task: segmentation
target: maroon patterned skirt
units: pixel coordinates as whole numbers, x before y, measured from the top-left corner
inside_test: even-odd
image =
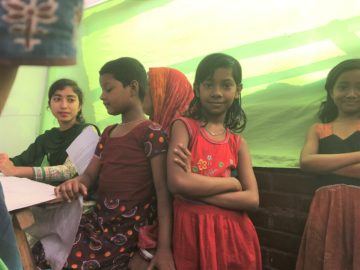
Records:
[[[156,210],[156,198],[152,197],[144,202],[131,207],[128,207],[119,200],[115,198],[109,199],[105,197],[98,200],[95,211],[83,215],[81,219],[80,224],[73,247],[69,255],[65,269],[74,269],[91,270],[95,269],[110,270],[127,269],[128,264],[130,259],[137,250],[139,229],[144,226],[155,224],[157,215]],[[44,259],[44,254],[38,246],[34,252],[38,267],[41,269],[48,267]]]

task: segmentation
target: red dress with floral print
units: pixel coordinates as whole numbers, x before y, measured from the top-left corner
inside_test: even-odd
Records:
[[[97,193],[97,202],[95,210],[91,213],[83,214],[72,250],[67,260],[66,269],[80,269],[85,270],[89,269],[116,270],[126,269],[130,259],[137,250],[139,228],[146,225],[152,225],[156,220],[156,200],[150,160],[154,156],[165,153],[167,149],[167,136],[160,126],[150,121],[143,121],[127,134],[121,137],[111,137],[110,134],[116,125],[110,126],[105,129],[97,146],[95,154],[100,160],[100,169]],[[37,264],[42,267],[41,262]]]
[[[225,269],[248,270],[261,270],[261,254],[257,235],[253,225],[245,212],[229,210],[176,196],[174,203],[174,231],[173,240],[175,264],[177,269],[196,270],[201,269],[221,270]],[[239,147],[241,147],[241,141],[239,136],[227,130],[225,140],[215,140],[208,136],[204,128],[200,127],[200,122],[189,118],[178,118],[186,125],[190,139],[189,147],[192,154],[191,166],[192,172],[207,176],[230,177],[232,171],[237,168]]]

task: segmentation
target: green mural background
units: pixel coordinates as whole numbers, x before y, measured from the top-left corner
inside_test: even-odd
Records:
[[[250,146],[254,167],[298,167],[298,158],[308,128],[315,121],[318,108],[325,96],[324,81],[329,69],[344,59],[360,57],[360,2],[355,0],[345,0],[332,3],[322,0],[309,1],[281,0],[254,1],[224,0],[111,0],[85,10],[79,35],[79,47],[78,65],[64,68],[51,68],[49,72],[49,84],[55,80],[64,77],[75,79],[85,91],[84,113],[87,121],[95,123],[102,129],[111,124],[122,120],[118,117],[112,117],[108,115],[99,98],[100,94],[98,71],[105,62],[122,56],[130,56],[139,59],[146,68],[154,66],[168,66],[182,70],[192,82],[197,64],[205,55],[215,52],[222,52],[230,54],[238,59],[243,67],[244,89],[242,93],[243,106],[248,118],[248,125],[243,135]],[[54,126],[56,122],[48,111],[44,110],[42,125],[42,131]],[[44,99],[44,109],[47,103]]]

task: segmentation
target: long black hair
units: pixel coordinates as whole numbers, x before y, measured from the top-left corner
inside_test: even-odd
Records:
[[[221,68],[231,68],[233,77],[235,81],[237,87],[242,87],[242,71],[240,63],[233,57],[226,54],[220,53],[215,53],[207,56],[200,62],[196,70],[195,78],[193,86],[195,93],[194,97],[191,102],[188,109],[184,115],[191,118],[202,121],[206,123],[208,121],[202,113],[200,98],[196,94],[196,92],[199,92],[200,84],[210,78],[214,75],[216,69]],[[225,117],[224,126],[228,128],[234,132],[241,132],[245,128],[247,120],[244,112],[241,106],[241,97],[240,94],[238,98],[234,99],[233,103],[227,112]]]
[[[80,88],[76,82],[70,79],[63,78],[54,82],[50,87],[48,93],[48,105],[50,106],[51,99],[57,90],[63,90],[68,86],[72,88],[74,93],[77,95],[79,101],[80,109],[76,117],[76,121],[79,123],[85,123],[85,120],[83,116],[82,111],[83,99],[84,99],[82,90]]]
[[[333,100],[331,96],[335,84],[339,76],[343,73],[347,71],[358,69],[360,70],[360,59],[350,59],[341,62],[331,69],[327,76],[325,87],[327,94],[326,100],[321,103],[320,108],[318,114],[319,119],[324,123],[328,123],[336,119],[338,115],[338,109]]]

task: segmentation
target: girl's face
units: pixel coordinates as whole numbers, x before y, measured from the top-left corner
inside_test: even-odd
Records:
[[[202,82],[199,87],[196,94],[200,99],[203,111],[208,118],[215,117],[225,117],[227,111],[231,106],[234,100],[240,96],[241,87],[236,85],[236,83],[233,77],[232,70],[231,68],[217,68],[212,77]]]
[[[116,115],[121,114],[127,111],[129,107],[129,100],[131,96],[130,90],[130,86],[124,87],[122,83],[114,78],[112,74],[104,74],[100,76],[100,84],[102,89],[102,93],[100,97],[109,114],[112,115]]]
[[[57,120],[61,128],[70,127],[76,123],[76,117],[81,108],[77,94],[73,90],[72,86],[67,86],[62,90],[56,90],[52,97],[51,97],[49,105],[52,113]]]
[[[338,78],[335,83],[332,91],[330,95],[338,109],[339,114],[351,114],[360,113],[360,69],[356,69],[354,70],[346,71],[341,74]]]

